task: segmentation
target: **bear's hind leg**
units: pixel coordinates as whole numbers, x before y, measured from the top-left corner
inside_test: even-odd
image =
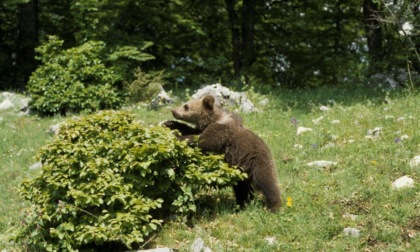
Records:
[[[236,203],[241,207],[242,210],[245,206],[245,204],[248,204],[254,197],[254,191],[253,187],[248,179],[242,181],[240,181],[233,187],[236,199]]]
[[[272,176],[265,174],[265,176],[254,177],[253,184],[256,188],[262,192],[266,200],[267,207],[273,212],[277,212],[281,206],[281,202],[280,191],[277,179],[273,176]]]

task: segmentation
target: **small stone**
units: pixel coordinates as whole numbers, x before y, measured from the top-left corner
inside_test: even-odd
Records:
[[[265,237],[264,240],[270,245],[275,245],[277,242],[275,237]]]
[[[397,189],[408,187],[413,187],[414,185],[414,180],[411,178],[407,176],[404,176],[399,178],[392,183],[392,186]]]
[[[332,161],[318,160],[320,161],[315,161],[307,163],[308,166],[315,166],[323,168],[334,166],[338,165],[337,164],[337,162]]]
[[[336,147],[336,144],[332,142],[331,142],[327,143],[327,144],[323,146],[323,149],[326,149]]]
[[[50,127],[47,131],[49,134],[54,135],[58,134],[60,127],[61,123],[56,124],[51,126]]]
[[[419,166],[420,164],[420,156],[415,156],[409,163],[410,167],[414,168],[415,167]]]
[[[313,129],[304,127],[298,127],[297,130],[297,135],[301,135],[302,133],[307,132],[313,131]]]
[[[375,139],[379,138],[382,133],[382,127],[377,127],[373,129],[369,129],[366,136],[364,137],[367,139],[371,139],[375,140]]]
[[[42,163],[38,162],[34,164],[29,167],[29,170],[37,170],[42,168]]]
[[[348,228],[344,228],[343,231],[344,235],[354,237],[356,238],[360,236],[360,230],[353,228],[352,228],[346,227]]]
[[[341,216],[344,218],[345,218],[353,220],[353,221],[357,219],[356,218],[359,216],[352,214],[346,213]]]
[[[379,135],[382,133],[382,127],[377,127],[372,130],[372,135],[376,135],[374,136]]]
[[[269,103],[269,99],[267,98],[264,99],[259,102],[259,105],[264,106],[265,106]]]
[[[330,108],[326,106],[321,106],[320,109],[321,111],[326,112],[330,110]]]
[[[302,149],[303,147],[303,145],[299,144],[295,144],[293,147],[293,148],[298,149]]]
[[[407,135],[403,135],[399,138],[402,140],[410,139],[409,138],[409,136]]]
[[[340,120],[334,120],[330,122],[333,124],[339,124],[340,122]]]
[[[211,252],[211,249],[204,245],[204,242],[202,238],[197,238],[191,246],[190,249],[191,252]]]
[[[318,118],[311,121],[315,124],[318,125],[321,121],[322,120],[324,119],[324,116],[322,116]]]
[[[135,252],[174,252],[178,251],[177,249],[167,248],[158,248],[154,249],[140,250],[138,250],[132,251]]]

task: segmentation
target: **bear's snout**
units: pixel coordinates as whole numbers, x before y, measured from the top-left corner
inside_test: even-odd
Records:
[[[171,112],[174,118],[179,119],[180,118],[180,114],[178,113],[176,109],[172,109]]]

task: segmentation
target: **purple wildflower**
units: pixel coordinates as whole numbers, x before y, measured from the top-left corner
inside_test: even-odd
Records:
[[[298,122],[296,118],[292,117],[290,121],[296,128],[298,123]]]

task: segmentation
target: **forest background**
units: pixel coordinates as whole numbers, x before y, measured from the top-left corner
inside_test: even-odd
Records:
[[[228,85],[243,83],[266,88],[295,88],[325,86],[354,86],[365,78],[379,73],[394,76],[403,72],[407,75],[406,82],[400,84],[413,86],[412,75],[420,70],[420,60],[417,52],[420,47],[419,27],[420,23],[419,5],[420,1],[360,0],[341,1],[337,0],[313,1],[268,0],[264,1],[248,0],[216,0],[212,1],[180,0],[156,0],[152,1],[126,0],[115,1],[107,0],[3,0],[0,4],[0,89],[25,91],[28,79],[41,63],[34,49],[47,41],[51,34],[63,41],[61,50],[78,47],[92,41],[104,43],[103,57],[105,66],[112,68],[119,81],[129,83],[135,79],[134,70],[139,66],[144,74],[162,73],[165,84],[169,89],[197,86],[218,81]]]

